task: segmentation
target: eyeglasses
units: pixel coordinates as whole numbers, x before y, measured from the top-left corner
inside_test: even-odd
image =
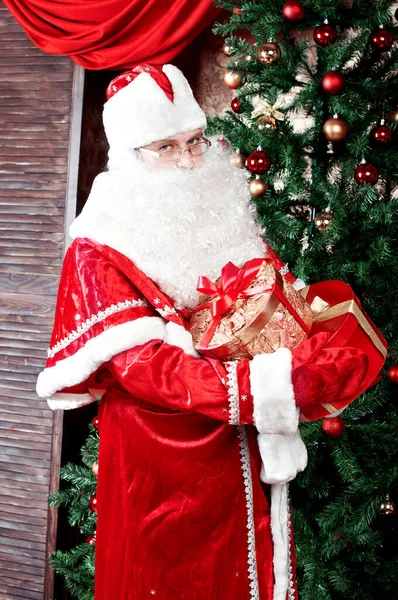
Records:
[[[158,152],[153,151],[146,148],[139,148],[139,152],[143,152],[155,157],[165,162],[170,161],[175,161],[179,159],[185,152],[189,152],[193,156],[199,156],[207,152],[211,145],[211,141],[203,137],[203,141],[192,145],[185,149],[178,147],[173,148],[166,150],[161,150]]]

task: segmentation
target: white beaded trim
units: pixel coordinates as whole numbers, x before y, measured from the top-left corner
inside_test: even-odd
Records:
[[[239,425],[240,421],[240,415],[239,394],[237,374],[237,361],[226,362],[227,378],[227,383],[229,398],[228,396],[229,406],[229,424],[234,425]]]
[[[95,324],[102,321],[112,314],[131,308],[146,306],[149,304],[144,300],[126,300],[123,302],[119,302],[110,306],[103,311],[99,311],[98,313],[93,315],[83,323],[75,330],[73,331],[66,337],[61,340],[51,348],[48,349],[47,354],[49,358],[55,357],[54,355],[84,334]]]
[[[173,314],[176,315],[177,315],[175,308],[170,308],[169,306],[165,305],[164,308],[161,308],[155,307],[156,309],[163,318],[167,317]]]
[[[246,499],[247,515],[247,521],[248,565],[248,577],[250,581],[250,600],[259,600],[259,592],[255,540],[255,530],[253,504],[253,491],[249,449],[246,432],[244,426],[239,426],[238,431],[241,461],[241,465],[243,476]]]
[[[287,523],[288,531],[288,576],[289,580],[288,587],[288,600],[295,600],[296,597],[295,592],[294,581],[292,560],[291,551],[291,546],[292,542],[291,535],[291,519],[289,505],[288,506],[288,525]],[[287,501],[288,499],[288,487],[287,489]]]
[[[285,276],[289,271],[288,264],[286,263],[280,270],[279,268],[279,273],[283,276]]]

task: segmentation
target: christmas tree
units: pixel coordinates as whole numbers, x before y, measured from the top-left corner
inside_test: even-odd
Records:
[[[398,241],[394,230],[397,220],[398,188],[398,153],[396,141],[398,117],[397,46],[397,19],[392,2],[385,1],[293,0],[263,0],[241,3],[218,1],[232,16],[214,28],[224,41],[223,51],[230,59],[224,82],[237,93],[225,115],[211,120],[210,133],[223,133],[233,149],[231,158],[238,168],[247,168],[250,188],[262,223],[266,226],[267,238],[297,276],[309,283],[330,279],[347,281],[389,343],[389,356],[381,379],[339,417],[301,424],[301,432],[309,453],[309,465],[290,487],[298,568],[298,587],[301,600],[357,599],[372,600],[381,596],[393,597],[398,583],[398,562],[394,552],[398,539],[394,500],[398,501],[398,465],[395,437],[398,426],[398,413],[394,403],[398,380],[398,315],[394,305],[398,281]],[[98,443],[98,432],[94,424],[82,452],[84,466],[65,465],[61,477],[68,485],[52,496],[52,505],[68,505],[71,525],[80,527],[84,541],[70,552],[55,552],[50,559],[54,570],[64,576],[71,593],[81,600],[93,599],[95,532],[95,496]]]
[[[50,505],[57,507],[67,507],[69,526],[78,528],[81,541],[77,546],[67,551],[56,550],[49,558],[50,563],[56,573],[65,578],[66,585],[72,596],[82,600],[92,600],[94,596],[94,562],[96,519],[96,480],[98,473],[98,454],[99,448],[98,417],[94,417],[89,427],[89,434],[86,441],[81,450],[82,464],[69,463],[61,468],[61,478],[64,483],[60,490],[50,495]]]
[[[398,153],[396,139],[398,116],[398,82],[396,76],[398,53],[397,12],[390,1],[322,0],[315,2],[260,0],[240,4],[222,1],[218,4],[233,13],[227,21],[216,26],[216,31],[224,40],[223,51],[230,59],[223,81],[237,93],[224,117],[212,119],[212,132],[222,132],[235,150],[233,161],[250,175],[250,188],[269,241],[297,275],[309,283],[338,279],[349,283],[390,344],[385,372],[377,383],[345,410],[342,416],[301,425],[301,433],[309,452],[309,465],[290,487],[298,567],[298,587],[301,600],[370,599],[394,596],[398,580],[397,533],[394,499],[398,498],[397,448],[394,439],[398,425],[398,413],[395,403],[398,379],[398,314],[394,307],[398,282],[398,247],[396,231],[398,198]]]

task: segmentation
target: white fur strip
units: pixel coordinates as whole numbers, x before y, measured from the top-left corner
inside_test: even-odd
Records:
[[[286,596],[289,583],[289,563],[288,559],[289,555],[288,520],[288,507],[287,484],[275,484],[271,486],[271,527],[273,542],[273,555],[274,577],[275,580],[273,600],[286,600]]]
[[[68,410],[78,408],[85,405],[92,403],[96,400],[96,396],[89,393],[76,394],[60,393],[54,393],[51,397],[47,398],[47,404],[51,410]]]
[[[286,600],[286,594],[291,582],[291,576],[289,560],[289,540],[288,529],[289,525],[287,483],[296,477],[297,473],[304,470],[307,464],[307,450],[301,438],[299,430],[293,435],[267,434],[258,434],[257,440],[262,462],[260,477],[262,481],[271,485],[271,528],[273,540],[274,558],[274,576],[275,580],[273,600]]]
[[[192,336],[190,332],[179,325],[170,321],[166,324],[165,331],[164,341],[169,344],[176,346],[184,350],[185,354],[190,355],[196,357],[200,356],[198,352],[194,349],[193,344]]]
[[[254,357],[250,363],[250,380],[254,406],[253,416],[256,427],[260,433],[277,433],[292,434],[297,430],[299,412],[295,405],[293,385],[291,379],[291,352],[285,348],[280,348],[276,352],[268,354],[261,354]]]

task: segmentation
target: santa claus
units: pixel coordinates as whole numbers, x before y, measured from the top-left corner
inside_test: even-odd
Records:
[[[339,360],[316,339],[307,340],[292,353],[285,348],[238,362],[223,362],[197,355],[188,328],[189,311],[199,302],[196,285],[199,274],[215,280],[228,260],[238,264],[269,252],[250,200],[245,173],[230,164],[228,156],[216,153],[204,135],[206,120],[183,74],[175,67],[142,65],[113,79],[108,89],[103,118],[110,149],[107,170],[96,177],[88,202],[69,230],[73,240],[64,261],[47,366],[38,378],[37,391],[53,409],[75,408],[101,397],[95,590],[95,600],[245,600],[292,600],[297,597],[286,483],[306,467],[306,451],[298,431],[299,407],[312,402],[329,402],[351,394],[364,373],[366,357],[354,349]],[[269,505],[269,483],[272,489],[272,509]]]

